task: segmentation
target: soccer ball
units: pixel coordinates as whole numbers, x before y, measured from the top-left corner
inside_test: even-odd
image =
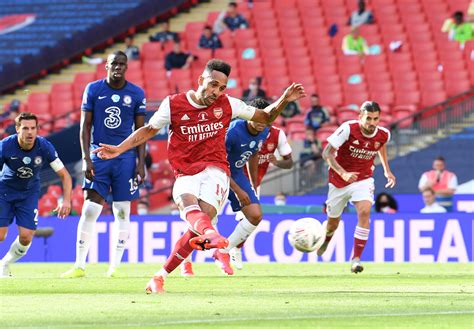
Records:
[[[302,252],[310,252],[314,251],[320,247],[324,240],[325,234],[322,224],[317,220],[313,218],[302,218],[295,221],[291,226],[289,232],[288,239],[291,245],[296,249]]]

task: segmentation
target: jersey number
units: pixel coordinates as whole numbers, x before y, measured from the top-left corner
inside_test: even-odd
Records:
[[[131,178],[130,180],[129,178],[130,188],[130,194],[134,194],[135,192],[138,188],[138,179],[136,178]]]
[[[118,128],[121,124],[121,120],[120,116],[121,112],[120,108],[116,107],[117,106],[113,106],[106,109],[104,112],[110,114],[105,118],[104,123],[106,127],[110,129],[114,129]]]

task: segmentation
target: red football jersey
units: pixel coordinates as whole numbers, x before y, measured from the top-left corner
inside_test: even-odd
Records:
[[[374,164],[374,160],[379,151],[390,139],[390,132],[386,128],[378,126],[372,136],[367,136],[362,133],[358,120],[352,120],[342,124],[327,140],[333,148],[337,148],[336,160],[340,166],[344,168],[347,172],[359,172],[358,181],[364,180],[373,176]],[[349,183],[343,180],[335,171],[329,168],[329,182],[338,188],[346,187]]]
[[[148,123],[156,129],[160,129],[169,123],[168,152],[168,157],[176,177],[184,175],[194,175],[202,171],[209,166],[214,166],[220,168],[230,175],[229,167],[225,145],[226,132],[232,118],[239,117],[249,120],[255,112],[255,108],[249,106],[240,100],[223,95],[208,107],[196,104],[188,93],[177,94],[167,97],[163,102]]]
[[[269,134],[267,138],[262,147],[258,153],[258,172],[257,187],[261,185],[263,178],[268,170],[270,162],[269,160],[271,155],[275,153],[276,149],[282,157],[291,154],[292,150],[290,146],[287,141],[286,136],[283,131],[278,128],[271,125]],[[244,173],[249,177],[247,167],[245,167]]]

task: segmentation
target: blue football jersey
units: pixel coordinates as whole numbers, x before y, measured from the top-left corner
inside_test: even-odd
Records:
[[[242,169],[248,161],[251,155],[252,155],[259,151],[267,138],[270,130],[267,128],[263,131],[255,135],[250,134],[247,125],[247,121],[238,119],[231,122],[226,137],[226,143],[227,157],[230,167],[232,176],[237,172],[242,170]]]
[[[38,136],[34,146],[31,150],[27,151],[21,149],[18,140],[17,133],[0,141],[0,166],[1,170],[0,177],[0,186],[5,186],[18,191],[39,191],[40,187],[40,182],[39,173],[44,163],[49,164],[58,158],[57,152],[52,144],[43,137]]]
[[[89,83],[84,91],[82,103],[82,110],[88,112],[93,112],[91,147],[91,151],[97,148],[101,143],[117,145],[124,141],[134,130],[135,117],[138,115],[146,115],[146,101],[143,89],[127,81],[122,89],[114,89],[109,86],[105,79]],[[135,156],[135,150],[132,149],[119,156],[122,158]],[[92,155],[92,160],[98,160],[97,155]]]

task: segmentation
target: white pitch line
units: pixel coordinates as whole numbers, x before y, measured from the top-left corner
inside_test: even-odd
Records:
[[[164,321],[156,323],[151,322],[141,323],[126,323],[122,324],[118,323],[104,324],[102,322],[101,326],[110,327],[123,327],[164,326],[175,325],[198,324],[209,324],[231,322],[254,321],[270,321],[293,320],[307,320],[347,318],[368,318],[381,317],[405,317],[422,316],[445,315],[465,315],[474,314],[474,311],[466,310],[464,311],[445,311],[429,312],[407,313],[379,313],[357,314],[332,314],[326,315],[322,314],[318,315],[275,317],[262,317],[260,318],[244,317],[207,319],[185,320],[178,320]],[[93,326],[98,324],[92,323],[86,324],[68,324],[48,325],[39,327],[38,325],[32,326],[24,326],[4,327],[5,329],[10,328],[20,329],[43,328],[71,328]]]

